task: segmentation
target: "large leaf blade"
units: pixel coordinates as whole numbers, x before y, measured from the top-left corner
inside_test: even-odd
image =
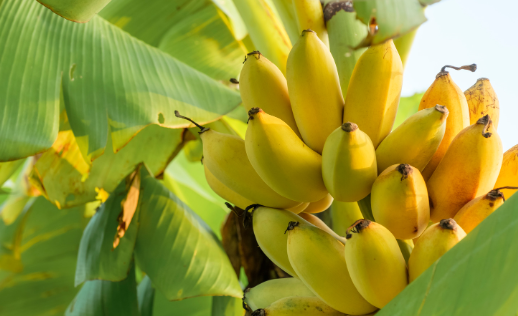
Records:
[[[388,315],[392,316],[415,315],[423,316],[432,315],[450,315],[454,316],[475,315],[514,315],[518,309],[518,274],[515,273],[518,260],[518,219],[516,215],[518,208],[518,195],[514,195],[470,233],[458,244],[444,255],[376,315],[383,316]]]
[[[239,94],[162,52],[139,41],[99,17],[95,17],[88,24],[77,24],[62,19],[34,1],[26,0],[5,0],[0,7],[0,46],[7,47],[0,55],[0,78],[9,78],[8,84],[0,86],[0,96],[3,100],[4,114],[0,128],[0,140],[5,146],[0,155],[0,161],[12,160],[31,155],[51,147],[57,135],[59,118],[59,99],[61,86],[69,120],[84,157],[93,160],[104,152],[108,136],[112,137],[113,150],[118,151],[132,139],[141,129],[150,124],[158,124],[171,128],[187,127],[190,123],[175,117],[174,111],[178,110],[201,123],[215,120],[230,111],[240,103]]]
[[[162,292],[169,300],[174,300],[203,295],[224,295],[240,297],[242,293],[239,283],[228,258],[223,250],[212,234],[196,215],[182,202],[168,190],[157,180],[150,176],[143,176],[141,184],[141,201],[139,229],[135,251],[135,256],[139,266],[151,279],[156,288]],[[157,254],[160,254],[160,260],[157,260]]]

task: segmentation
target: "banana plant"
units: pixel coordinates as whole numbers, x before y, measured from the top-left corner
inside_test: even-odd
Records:
[[[303,31],[292,0],[174,0],[170,1],[106,0],[71,1],[53,0],[0,0],[0,107],[3,113],[0,133],[0,314],[9,316],[42,315],[244,315],[241,300],[246,284],[255,285],[267,275],[284,276],[271,262],[260,265],[249,258],[267,260],[263,254],[253,253],[255,237],[241,227],[235,206],[231,212],[205,179],[200,138],[189,123],[175,116],[175,110],[212,129],[244,138],[247,118],[237,85],[245,54],[258,49],[285,74],[289,52]],[[378,315],[434,315],[448,310],[449,315],[506,315],[517,311],[516,284],[512,265],[503,263],[517,261],[516,222],[513,212],[518,208],[518,196],[513,197],[381,310]],[[424,7],[439,1],[411,0],[325,0],[322,6],[322,25],[327,29],[330,51],[335,60],[344,98],[356,62],[367,47],[393,39],[404,63],[419,25],[425,21]],[[396,118],[396,127],[417,110],[421,95],[402,99]],[[370,213],[370,203],[359,203],[363,213]]]

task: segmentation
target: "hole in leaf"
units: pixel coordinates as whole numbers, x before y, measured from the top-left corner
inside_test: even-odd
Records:
[[[74,81],[74,73],[76,69],[77,65],[75,63],[71,65],[69,73],[70,81]]]
[[[158,116],[158,121],[160,124],[164,124],[165,122],[165,118],[163,114],[161,113],[159,113]]]

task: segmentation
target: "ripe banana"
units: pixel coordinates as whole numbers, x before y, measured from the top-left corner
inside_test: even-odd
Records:
[[[261,308],[265,308],[280,299],[291,297],[315,297],[315,294],[297,278],[280,278],[266,281],[252,288],[245,290],[243,300],[248,308],[247,310],[253,311]]]
[[[324,16],[322,6],[320,0],[295,0],[293,3],[296,13],[298,28],[299,32],[309,29],[313,30],[318,36],[321,41],[327,46],[329,46],[329,41],[328,34],[324,20]]]
[[[270,115],[258,108],[253,108],[249,113],[249,121],[245,139],[246,153],[251,164],[263,180],[272,188],[281,195],[291,200],[302,202],[314,202],[323,198],[328,194],[322,178],[322,157],[308,147],[304,143],[291,129],[288,125],[278,118]]]
[[[356,289],[351,279],[352,275],[349,274],[344,255],[344,245],[327,233],[320,229],[312,225],[308,225],[302,222],[291,222],[288,228],[288,240],[287,244],[288,256],[291,264],[299,277],[307,287],[311,289],[316,295],[328,305],[337,310],[343,313],[354,315],[362,315],[374,311],[376,308],[367,302]]]
[[[491,119],[487,115],[473,124],[461,131],[451,143],[445,155],[427,184],[430,199],[431,221],[437,222],[445,218],[453,218],[458,211],[468,202],[492,189],[497,179],[502,163],[502,144],[500,138],[491,124]]]
[[[320,299],[316,297],[286,297],[275,302],[268,307],[263,309],[259,309],[253,312],[250,316],[347,316],[331,308]]]
[[[485,195],[479,197],[471,201],[461,208],[459,212],[455,215],[454,219],[461,228],[468,234],[486,218],[504,203],[505,199],[504,195],[500,188],[497,188],[490,191]]]
[[[317,227],[321,229],[332,236],[343,244],[345,244],[346,241],[344,237],[340,236],[336,233],[324,223],[321,219],[314,215],[303,212],[298,215],[300,216],[310,223]]]
[[[450,75],[445,68],[450,66],[444,66],[436,77],[436,79],[424,94],[419,105],[419,111],[428,108],[435,107],[437,104],[445,106],[450,111],[447,119],[446,130],[442,141],[439,147],[425,168],[422,172],[423,177],[427,181],[431,176],[440,162],[443,158],[451,142],[459,132],[469,125],[469,110],[467,102],[463,92],[453,81]],[[476,65],[459,67],[459,68],[475,71]]]
[[[256,207],[252,213],[253,231],[260,248],[270,260],[290,275],[297,277],[297,274],[292,267],[288,258],[287,249],[287,239],[286,228],[291,221],[296,221],[312,225],[301,217],[289,211],[276,209],[265,207]]]
[[[255,107],[261,107],[265,112],[282,120],[291,127],[292,130],[300,137],[300,136],[291,107],[286,79],[280,70],[257,50],[248,54],[241,71],[239,83],[240,85],[240,92],[243,103],[247,111]]]
[[[410,283],[414,280],[427,269],[438,259],[459,242],[459,241],[467,235],[460,226],[452,219],[444,219],[439,222],[429,227],[420,237],[415,246],[410,256],[409,263],[409,273]]]
[[[303,211],[306,213],[312,213],[310,214],[320,213],[328,209],[331,205],[334,199],[333,198],[329,193],[325,197],[318,201],[310,203],[306,209]]]
[[[286,209],[287,210],[296,214],[298,214],[305,211],[310,204],[309,202],[304,202],[306,203],[301,203],[301,204],[292,208]]]
[[[376,150],[376,159],[379,173],[383,172],[385,169],[394,164],[405,163],[411,165],[422,172],[430,160],[437,150],[443,138],[446,128],[446,120],[448,116],[448,109],[443,106],[437,105],[434,107],[422,110],[411,116],[387,136],[380,144]]]
[[[375,149],[368,135],[359,129],[357,125],[353,123],[347,122],[332,132],[326,141],[322,155],[322,173],[325,185],[327,189],[336,200],[344,202],[354,202],[360,200],[368,195],[377,176],[377,169]]]
[[[372,212],[376,222],[384,226],[398,239],[412,239],[420,236],[427,226],[430,216],[430,209],[426,184],[418,169],[406,164],[393,165],[381,173],[374,183],[372,188],[371,199]]]
[[[381,225],[377,223],[362,219],[353,224],[349,229],[346,236],[347,240],[345,247],[345,259],[353,282],[361,295],[370,303],[379,308],[383,307],[405,288],[408,282],[406,264],[397,242],[391,232]]]
[[[321,153],[328,135],[342,124],[341,117],[344,103],[340,88],[336,65],[328,48],[318,37],[316,33],[310,30],[304,30],[299,40],[293,47],[289,55],[287,65],[287,82],[292,108],[297,125],[305,143],[316,152]]]
[[[347,229],[355,222],[360,219],[364,218],[359,207],[357,202],[340,202],[335,200],[333,203],[331,208],[332,224],[333,231],[342,236],[345,236]]]
[[[495,92],[488,78],[480,78],[474,85],[464,92],[469,108],[470,124],[474,124],[477,120],[486,115],[489,115],[493,121],[493,123],[496,131],[498,127],[499,117],[499,101]]]
[[[494,188],[500,187],[509,186],[516,186],[518,183],[518,145],[515,146],[506,151],[503,157],[503,161],[499,175]],[[518,190],[507,189],[502,189],[506,199],[508,199]]]
[[[201,129],[200,136],[203,143],[204,163],[213,175],[222,183],[230,189],[245,198],[259,204],[272,207],[281,208],[289,208],[297,206],[300,202],[293,201],[280,195],[267,185],[256,172],[250,163],[246,154],[245,147],[245,142],[237,136],[217,132],[209,128],[203,127],[189,119],[182,116],[175,110],[176,116],[188,120]]]
[[[214,192],[227,201],[236,206],[242,209],[244,209],[250,205],[255,203],[245,198],[238,194],[234,191],[229,188],[215,177],[210,171],[204,163],[204,171],[206,179],[209,185]]]
[[[403,66],[401,60],[392,40],[389,40],[381,44],[372,46],[366,51],[362,55],[358,60],[352,74],[347,92],[343,117],[343,122],[354,122],[370,137],[375,149],[380,143],[390,132],[394,123],[399,102],[403,79]]]

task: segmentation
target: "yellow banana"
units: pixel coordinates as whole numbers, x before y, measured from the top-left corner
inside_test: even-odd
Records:
[[[442,141],[439,147],[421,174],[427,182],[444,156],[451,142],[460,131],[469,125],[469,110],[467,102],[463,92],[453,81],[450,74],[444,69],[449,66],[444,66],[436,77],[436,79],[424,94],[419,105],[419,111],[428,108],[435,107],[437,104],[445,106],[450,111],[447,119],[446,130]],[[459,67],[459,68],[475,71],[476,65]]]
[[[303,212],[298,215],[300,216],[310,223],[317,227],[321,229],[332,236],[336,239],[344,244],[345,244],[346,241],[344,237],[340,236],[336,233],[321,220],[321,219],[314,215],[306,213]]]
[[[499,100],[488,78],[480,78],[474,85],[464,92],[469,108],[470,124],[476,123],[478,119],[486,115],[490,115],[496,131],[498,127],[499,117]]]
[[[336,65],[329,50],[318,37],[316,33],[310,30],[304,30],[299,40],[293,47],[289,55],[287,63],[287,82],[293,113],[304,142],[316,152],[321,153],[328,135],[342,124],[341,117],[344,103],[340,88]]]
[[[318,36],[321,41],[327,46],[329,46],[329,41],[327,29],[324,20],[324,15],[322,7],[320,0],[295,0],[293,3],[295,10],[297,19],[298,27],[299,32],[309,29],[313,30]]]
[[[204,171],[206,179],[209,185],[214,192],[227,201],[236,206],[242,209],[244,209],[250,205],[255,203],[245,198],[238,194],[234,191],[229,188],[215,177],[210,171],[204,163]]]
[[[381,225],[377,223],[362,219],[353,224],[348,231],[346,236],[347,240],[345,247],[345,259],[353,282],[361,295],[370,303],[378,308],[382,308],[406,287],[407,283],[407,272],[405,260],[399,248],[397,241],[390,231]]]
[[[443,255],[467,235],[460,226],[452,219],[444,219],[437,223],[432,225],[424,232],[415,245],[409,259],[409,273],[410,283],[414,280]]]
[[[325,185],[327,189],[336,200],[344,202],[354,202],[360,200],[368,195],[377,176],[377,169],[375,149],[368,135],[359,129],[357,125],[353,123],[347,122],[330,134],[325,144],[322,156],[322,173]]]
[[[342,236],[345,236],[347,229],[355,222],[360,219],[364,218],[359,207],[357,202],[340,202],[335,200],[333,203],[331,208],[332,224],[333,231]]]
[[[251,316],[346,316],[346,315],[335,310],[330,307],[317,297],[286,297],[275,302],[266,308],[257,310],[252,313]]]
[[[431,221],[437,222],[445,218],[452,218],[467,203],[473,199],[491,190],[496,182],[502,163],[502,144],[500,138],[492,126],[490,117],[486,115],[474,124],[462,130],[451,143],[445,155],[427,184],[430,199]]]
[[[292,130],[300,137],[300,136],[291,107],[286,79],[279,69],[258,51],[255,51],[248,54],[241,72],[239,81],[241,98],[247,111],[255,107],[261,107],[265,112],[282,120],[291,127]]]
[[[406,262],[408,263],[409,258],[414,247],[414,245],[413,240],[405,240],[397,239],[397,242],[403,256]]]
[[[287,124],[278,118],[270,115],[258,108],[253,108],[249,113],[249,121],[245,139],[246,153],[251,164],[263,180],[272,188],[281,195],[289,199],[301,202],[314,202],[323,198],[328,194],[322,178],[322,157],[304,144]]]
[[[500,190],[503,188],[498,188],[490,191],[485,195],[479,197],[469,202],[464,206],[460,210],[455,216],[454,219],[462,228],[467,235],[470,232],[504,203],[505,199],[503,192]],[[518,187],[510,187],[516,189]]]
[[[290,222],[295,221],[311,224],[301,217],[289,211],[276,209],[265,207],[256,207],[252,213],[253,231],[260,248],[270,260],[290,275],[297,277],[297,274],[292,267],[288,258],[287,249],[287,239],[286,228]]]
[[[318,201],[310,203],[306,209],[303,211],[306,213],[312,213],[310,214],[320,213],[328,209],[331,205],[334,199],[333,198],[329,193],[325,197]]]
[[[518,185],[518,145],[515,146],[506,151],[503,157],[503,160],[499,175],[494,188],[500,187],[509,186],[514,186]],[[508,199],[518,190],[506,189],[501,190],[504,194],[506,199]]]
[[[387,228],[397,239],[412,239],[418,237],[426,228],[430,218],[430,209],[426,184],[418,169],[407,164],[393,165],[381,173],[372,186],[371,201],[372,211],[375,221]]]
[[[367,302],[357,290],[351,279],[353,275],[349,273],[344,254],[344,245],[329,234],[320,229],[302,222],[291,222],[288,228],[288,240],[287,244],[288,256],[291,264],[299,277],[307,287],[311,289],[316,295],[328,305],[337,310],[343,313],[354,315],[361,315],[374,311],[376,308]]]
[[[250,163],[246,154],[244,140],[236,136],[217,132],[209,128],[203,127],[189,119],[182,116],[176,111],[175,116],[189,120],[201,129],[200,136],[203,144],[204,164],[217,179],[227,187],[246,199],[266,206],[280,208],[289,208],[297,206],[301,203],[293,201],[280,195],[267,185],[256,172]]]
[[[446,120],[448,116],[448,109],[443,106],[437,105],[434,107],[422,110],[411,116],[387,136],[380,144],[376,150],[376,159],[379,173],[383,172],[385,169],[394,164],[405,163],[411,165],[422,172],[430,160],[437,150],[444,136],[446,128]]]
[[[301,204],[292,208],[286,209],[287,210],[296,214],[298,214],[305,211],[310,204],[309,202],[304,202],[306,203],[301,203]]]
[[[403,79],[403,66],[401,60],[392,40],[389,40],[381,44],[372,46],[360,56],[352,74],[347,92],[343,117],[343,122],[355,122],[370,138],[375,148],[379,145],[382,140],[389,134],[393,126],[399,102]]]
[[[245,290],[243,300],[247,307],[247,310],[252,311],[262,308],[266,308],[278,300],[289,297],[315,297],[315,294],[307,287],[304,284],[299,278],[280,278],[266,281],[252,288]]]

